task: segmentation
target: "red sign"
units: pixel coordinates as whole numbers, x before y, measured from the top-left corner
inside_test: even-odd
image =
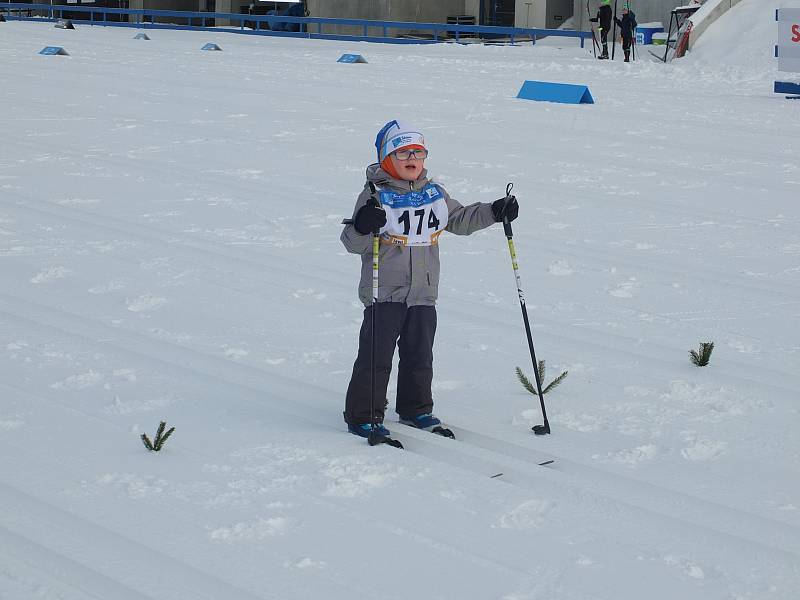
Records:
[[[800,24],[793,24],[791,28],[792,34],[793,34],[792,38],[792,42],[800,42]]]

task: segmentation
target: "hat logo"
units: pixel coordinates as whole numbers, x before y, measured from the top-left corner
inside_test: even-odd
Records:
[[[402,144],[406,143],[410,143],[413,139],[409,136],[401,136],[394,138],[391,142],[393,147],[396,148]]]

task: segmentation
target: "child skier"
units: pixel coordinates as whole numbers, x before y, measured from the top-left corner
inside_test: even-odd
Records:
[[[439,279],[439,236],[444,231],[467,236],[506,218],[511,221],[518,217],[517,200],[510,196],[491,203],[477,203],[466,206],[451,198],[441,185],[431,182],[423,165],[428,153],[423,135],[414,127],[393,119],[379,131],[375,142],[378,162],[367,167],[365,187],[356,201],[352,222],[345,227],[340,239],[349,252],[362,256],[359,298],[365,306],[357,356],[346,395],[344,417],[350,432],[367,438],[373,429],[380,436],[389,437],[389,432],[382,424],[387,403],[386,395],[395,347],[399,350],[396,408],[402,423],[434,432],[442,424],[432,413],[433,342],[437,323],[436,304]],[[377,317],[373,347],[371,310],[372,298],[372,234],[378,230],[380,237]],[[374,407],[371,392],[371,352],[375,360]]]
[[[601,2],[596,17],[590,19],[590,22],[599,22],[599,27],[601,34],[602,52],[598,59],[608,59],[608,35],[610,31],[612,19],[612,10],[610,4],[610,0],[601,0]]]
[[[622,45],[625,57],[623,62],[630,62],[630,52],[637,25],[635,14],[631,11],[628,3],[624,3],[622,11],[622,19],[615,18],[615,22],[620,28],[620,34],[622,41]]]

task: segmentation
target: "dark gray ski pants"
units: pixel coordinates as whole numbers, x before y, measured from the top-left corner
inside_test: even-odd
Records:
[[[433,345],[437,322],[436,306],[408,306],[404,303],[390,302],[379,302],[377,306],[377,320],[375,350],[375,422],[382,422],[387,404],[387,390],[395,347],[399,349],[399,360],[396,405],[396,412],[403,416],[414,416],[432,412],[433,403],[431,389],[433,373]],[[370,423],[371,388],[370,384],[371,362],[372,308],[366,306],[360,332],[358,353],[347,392],[344,416],[346,422],[353,424]]]

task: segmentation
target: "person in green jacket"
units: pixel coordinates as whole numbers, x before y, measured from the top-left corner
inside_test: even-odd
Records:
[[[469,235],[504,219],[513,220],[518,216],[519,207],[515,198],[464,206],[450,196],[442,186],[430,180],[424,165],[428,152],[424,136],[417,128],[394,119],[381,128],[376,138],[377,162],[367,167],[365,185],[356,202],[352,218],[341,233],[341,240],[348,252],[361,255],[360,299],[365,307],[359,338],[359,348],[346,394],[344,418],[350,432],[367,438],[373,429],[380,435],[388,436],[389,432],[382,424],[388,403],[386,397],[395,346],[399,352],[396,409],[402,423],[431,431],[442,425],[433,413],[431,386],[433,375],[433,344],[437,322],[436,307],[440,270],[438,241],[444,231],[460,235]],[[371,381],[372,322],[370,314],[372,302],[372,235],[377,230],[380,239],[377,320],[375,336],[375,407],[372,406]]]
[[[599,27],[601,36],[602,52],[598,59],[608,59],[608,36],[611,31],[612,16],[612,10],[610,4],[610,0],[601,0],[601,2],[596,17],[590,19],[590,21],[599,23]]]

